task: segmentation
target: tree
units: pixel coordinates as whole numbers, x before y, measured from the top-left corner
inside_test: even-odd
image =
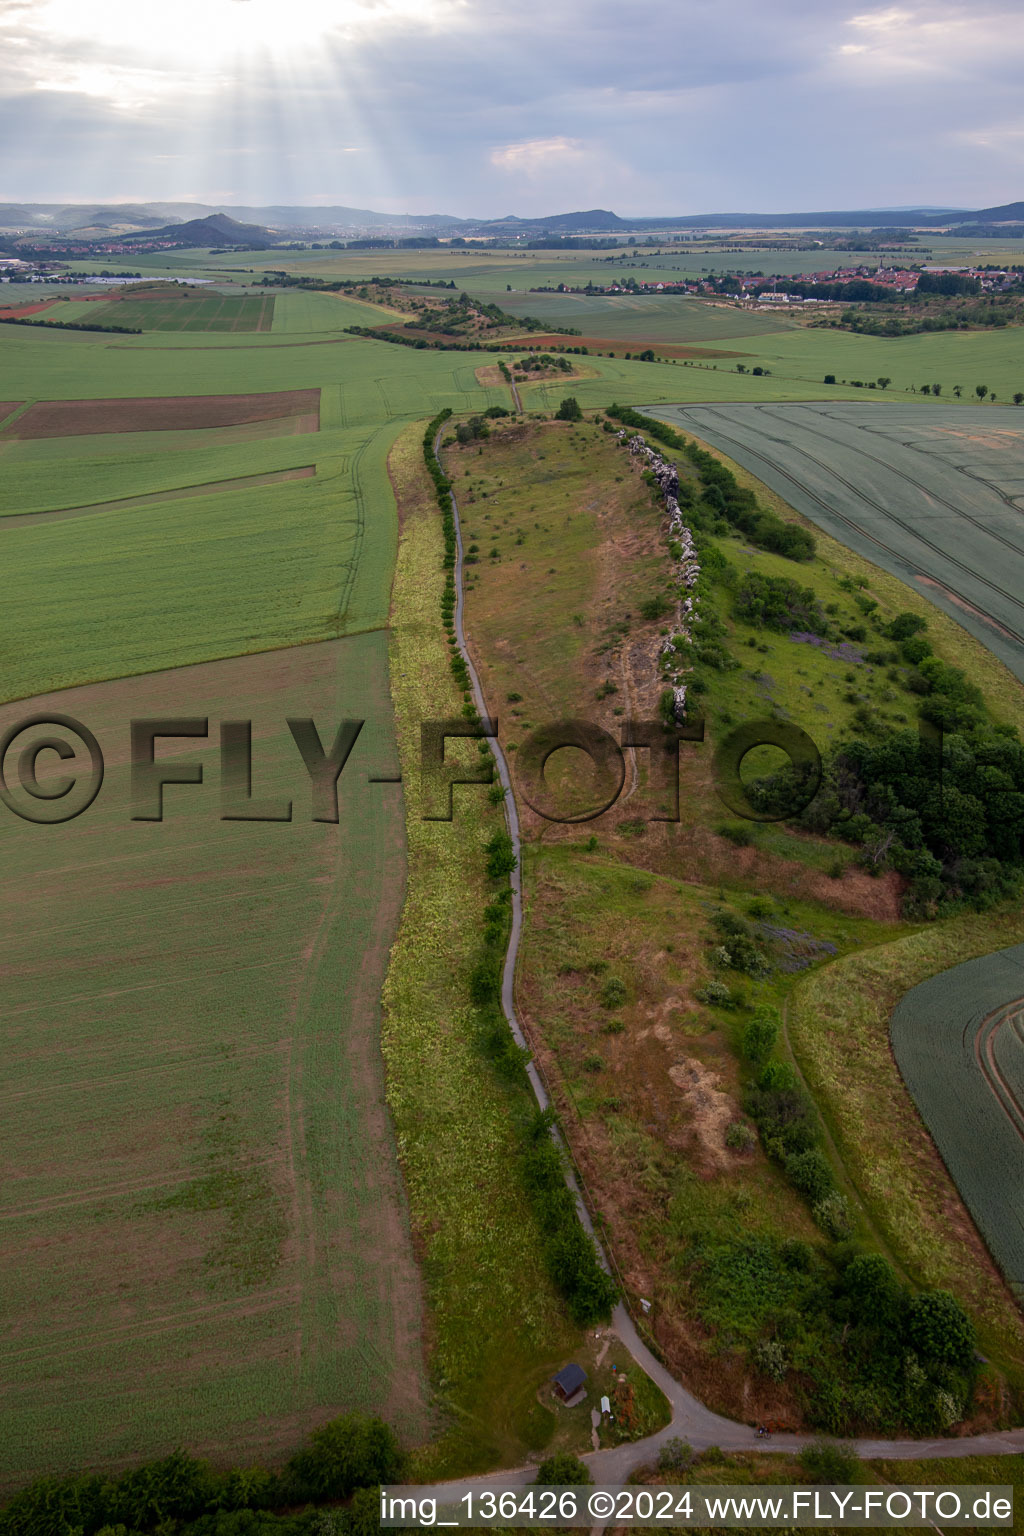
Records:
[[[582,419],[582,412],[576,397],[567,397],[562,400],[554,419],[569,421],[578,421]]]
[[[381,1418],[351,1412],[325,1424],[311,1434],[309,1446],[292,1458],[288,1465],[288,1471],[300,1489],[317,1498],[347,1498],[356,1488],[397,1481],[402,1468],[402,1455],[396,1435]]]
[[[877,380],[878,387],[884,391],[892,381],[890,377],[886,376],[880,376]]]
[[[953,389],[954,396],[958,399],[962,396],[962,387],[958,383]]]
[[[512,873],[516,867],[517,861],[512,840],[507,831],[501,830],[494,833],[486,844],[487,862],[487,874],[492,878],[499,878]]]
[[[745,1058],[755,1065],[761,1066],[768,1060],[776,1043],[781,1023],[780,1015],[774,1007],[766,1005],[758,1009],[745,1027],[742,1039],[742,1048]]]
[[[1013,396],[1013,403],[1018,406],[1024,405],[1024,392],[1018,391]]]
[[[982,384],[980,384],[975,386],[975,392],[979,400],[983,401],[989,392],[988,387]]]
[[[955,1366],[968,1364],[973,1356],[975,1344],[974,1328],[959,1302],[948,1291],[934,1290],[920,1293],[910,1303],[907,1316],[907,1335],[912,1346],[925,1358]]]
[[[559,1452],[548,1458],[539,1465],[535,1481],[536,1485],[560,1486],[587,1485],[592,1484],[592,1478],[588,1469],[577,1456],[569,1452]]]
[[[931,391],[931,386],[928,384],[924,384],[920,386],[920,392],[926,395],[930,395]]]
[[[826,384],[830,384],[834,385],[836,382],[836,376],[833,374],[825,374],[823,382]]]
[[[942,385],[935,382],[932,386],[932,394],[937,397],[941,394]]]
[[[847,1298],[853,1322],[876,1331],[897,1334],[901,1328],[907,1300],[906,1293],[888,1260],[880,1254],[862,1254],[854,1257],[843,1272],[842,1286]]]

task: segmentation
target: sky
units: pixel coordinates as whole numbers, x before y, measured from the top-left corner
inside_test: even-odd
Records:
[[[1014,3],[873,5],[870,0],[431,0],[0,0],[0,200],[42,202],[194,201],[230,205],[343,204],[391,213],[530,216],[603,206],[624,215],[922,206],[983,207],[1024,198],[1024,11]]]

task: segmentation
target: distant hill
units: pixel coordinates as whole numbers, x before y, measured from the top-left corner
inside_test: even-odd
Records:
[[[264,246],[275,243],[279,236],[260,225],[240,223],[220,212],[208,217],[136,232],[125,236],[126,240],[172,239],[179,243],[198,248],[213,246]]]
[[[82,235],[86,239],[100,239],[105,229],[126,231],[120,238],[131,238],[131,234],[171,238],[196,246],[274,243],[274,237],[315,239],[418,234],[461,235],[618,233],[626,231],[655,234],[671,229],[804,229],[969,228],[1006,224],[1024,224],[1024,202],[1018,201],[979,210],[935,206],[776,213],[716,212],[626,219],[605,208],[526,218],[513,214],[497,219],[468,219],[442,214],[389,214],[341,205],[319,206],[281,205],[260,208],[235,206],[232,215],[207,204],[156,202],[127,204],[0,204],[0,229]]]
[[[981,223],[1024,222],[1024,202],[1019,201],[997,207],[979,210],[970,216],[971,220]]]
[[[628,223],[612,212],[598,209],[594,210],[551,216],[535,221],[547,230],[556,231],[574,232],[582,230],[589,232],[615,231],[629,227]]]

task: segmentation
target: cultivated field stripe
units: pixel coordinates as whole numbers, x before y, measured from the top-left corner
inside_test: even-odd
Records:
[[[907,506],[907,473],[886,478],[884,462],[869,452],[875,441],[864,436],[865,429],[876,429],[900,411],[900,421],[933,427],[945,419],[925,406],[829,406],[828,419],[848,423],[844,458],[837,443],[832,458],[799,443],[803,413],[824,415],[825,407],[779,407],[774,412],[780,430],[773,433],[758,421],[761,406],[652,407],[652,414],[695,433],[732,456],[830,534],[903,580],[909,580],[993,651],[1018,678],[1024,678],[1024,604],[1018,594],[1024,590],[1024,551],[1015,559],[1017,513],[1003,504],[994,489],[948,465],[948,490],[942,515],[936,515],[930,484],[936,472],[933,465],[922,466],[913,516],[901,515]],[[1002,519],[1001,548],[986,554],[976,535],[995,519]],[[965,427],[981,413],[970,407],[957,407],[954,419]],[[1024,467],[1024,435],[1018,435],[1019,459]],[[850,473],[843,475],[835,462],[849,463]]]
[[[302,478],[312,478],[316,472],[315,464],[257,475],[238,477],[114,500],[32,513],[0,515],[0,528],[29,525],[50,520],[60,521],[101,512],[113,512],[143,507],[156,503],[283,483]]]
[[[995,1063],[995,1041],[1024,1005],[1024,944],[958,966],[914,987],[898,1004],[891,1018],[892,1045],[897,1064],[950,1173],[995,1258],[1019,1300],[1024,1300],[1024,1215],[1018,1195],[1024,1178],[1024,1112],[1019,1099],[1024,1091],[1024,1054],[1017,1053],[1016,1062]]]

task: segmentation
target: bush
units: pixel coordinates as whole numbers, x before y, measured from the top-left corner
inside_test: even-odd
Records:
[[[577,1456],[569,1452],[559,1452],[543,1461],[538,1467],[535,1485],[563,1486],[592,1484],[592,1479],[588,1469]]]
[[[913,1298],[908,1308],[906,1326],[908,1338],[912,1346],[926,1359],[954,1366],[962,1366],[971,1362],[975,1347],[975,1337],[973,1325],[958,1301],[947,1290],[924,1291]]]
[[[712,978],[702,987],[697,989],[694,994],[695,998],[706,1005],[727,1008],[735,1007],[735,1000],[729,987],[724,983],[716,978]]]
[[[918,615],[907,612],[903,612],[894,617],[887,627],[886,632],[891,639],[898,642],[903,641],[927,627],[927,621]]]
[[[660,1471],[680,1471],[685,1469],[693,1458],[693,1450],[689,1443],[676,1436],[668,1439],[662,1446],[658,1455],[657,1466]]]
[[[848,1201],[838,1191],[834,1190],[812,1206],[812,1216],[817,1226],[829,1237],[836,1242],[848,1237],[852,1229],[852,1221]]]
[[[785,1164],[787,1176],[795,1188],[804,1195],[812,1206],[821,1202],[834,1191],[834,1182],[831,1169],[823,1154],[815,1146],[787,1156]]]
[[[486,871],[491,878],[499,878],[511,874],[517,866],[517,861],[512,840],[507,831],[501,830],[494,833],[485,846],[487,856]]]
[[[781,1025],[781,1019],[777,1009],[770,1006],[762,1006],[744,1028],[742,1039],[742,1051],[747,1060],[756,1065],[762,1065],[769,1059],[775,1046]]]
[[[348,1498],[356,1488],[399,1481],[403,1465],[403,1457],[395,1434],[381,1418],[352,1413],[333,1420],[313,1432],[308,1447],[292,1458],[287,1467],[287,1476],[307,1498]]]
[[[756,1138],[750,1127],[743,1121],[734,1121],[727,1127],[724,1138],[726,1147],[736,1152],[745,1153],[752,1151],[756,1143]]]
[[[602,1006],[608,1009],[614,1009],[622,1005],[626,1001],[627,991],[623,982],[617,977],[611,976],[605,981],[600,990],[599,995]]]
[[[761,1374],[776,1382],[782,1382],[785,1378],[788,1362],[784,1347],[778,1339],[766,1339],[756,1344],[752,1353],[752,1362],[756,1370]]]
[[[764,628],[785,632],[796,630],[822,635],[827,627],[827,621],[815,594],[811,588],[802,588],[790,578],[770,576],[751,571],[745,575],[737,592],[736,609],[738,617],[757,628]]]
[[[820,1484],[847,1485],[857,1482],[860,1474],[860,1463],[852,1447],[834,1441],[819,1440],[804,1448],[799,1457],[802,1467],[812,1483]]]
[[[672,611],[672,603],[663,593],[640,602],[639,608],[640,616],[646,620],[656,620],[666,616]]]
[[[542,1231],[545,1263],[551,1278],[565,1296],[571,1317],[579,1326],[587,1326],[606,1319],[617,1298],[617,1287],[600,1265],[594,1244],[580,1223],[575,1201],[565,1182],[562,1154],[550,1134],[553,1117],[551,1112],[537,1112],[527,1132],[527,1146],[523,1162],[523,1177]]]

